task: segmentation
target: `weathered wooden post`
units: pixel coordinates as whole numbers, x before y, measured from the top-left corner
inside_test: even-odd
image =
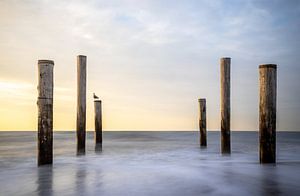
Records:
[[[230,67],[231,59],[229,58],[221,58],[220,62],[221,68],[221,153],[224,154],[230,154],[231,150],[230,137]]]
[[[207,138],[206,121],[206,99],[198,99],[199,103],[199,123],[200,139],[200,146],[202,147],[206,147],[207,145]]]
[[[86,56],[80,55],[78,55],[77,58],[77,124],[76,128],[77,134],[77,153],[79,154],[83,154],[85,153],[85,149],[86,129]]]
[[[96,100],[94,101],[95,117],[95,141],[96,145],[101,144],[102,144],[102,113],[101,100]]]
[[[260,151],[260,163],[276,163],[276,107],[277,85],[277,65],[273,64],[265,64],[259,66],[260,84],[260,92],[259,115],[259,129]]]
[[[54,62],[50,60],[38,60],[38,98],[37,102],[38,108],[38,165],[52,164],[53,160],[53,72]]]

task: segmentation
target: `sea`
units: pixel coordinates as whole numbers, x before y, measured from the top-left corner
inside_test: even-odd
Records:
[[[86,195],[113,196],[171,196],[228,195],[232,196],[283,195],[300,195],[300,132],[277,132],[277,159],[276,164],[260,164],[258,150],[258,131],[232,131],[231,136],[231,154],[226,156],[220,154],[220,133],[216,131],[209,131],[207,137],[207,148],[201,148],[199,144],[199,133],[195,131],[173,131],[168,132],[150,131],[104,131],[103,136],[103,143],[101,147],[95,145],[93,132],[87,132],[86,147],[86,155],[77,155],[76,148],[76,135],[75,131],[54,132],[54,155],[53,164],[39,167],[37,165],[37,132],[0,132],[0,196],[7,196],[15,195],[42,196]]]

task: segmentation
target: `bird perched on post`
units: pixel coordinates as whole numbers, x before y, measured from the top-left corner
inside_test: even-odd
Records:
[[[97,94],[93,93],[93,98],[95,99],[99,99],[99,97],[95,95]]]

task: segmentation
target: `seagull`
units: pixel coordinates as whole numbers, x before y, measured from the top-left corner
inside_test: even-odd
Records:
[[[93,98],[95,99],[99,99],[99,97],[95,95],[97,94],[93,93]]]

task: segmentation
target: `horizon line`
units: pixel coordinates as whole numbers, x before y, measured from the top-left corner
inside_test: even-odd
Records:
[[[127,130],[101,130],[104,132],[199,132],[199,130],[131,130],[125,129]],[[37,132],[37,130],[0,130],[0,132]],[[230,130],[233,132],[259,132],[259,130]],[[76,130],[53,130],[53,132],[76,132]],[[275,132],[300,132],[300,131],[294,130],[278,130]],[[206,130],[209,132],[220,132],[220,130]],[[86,130],[86,132],[96,132],[93,130]]]

